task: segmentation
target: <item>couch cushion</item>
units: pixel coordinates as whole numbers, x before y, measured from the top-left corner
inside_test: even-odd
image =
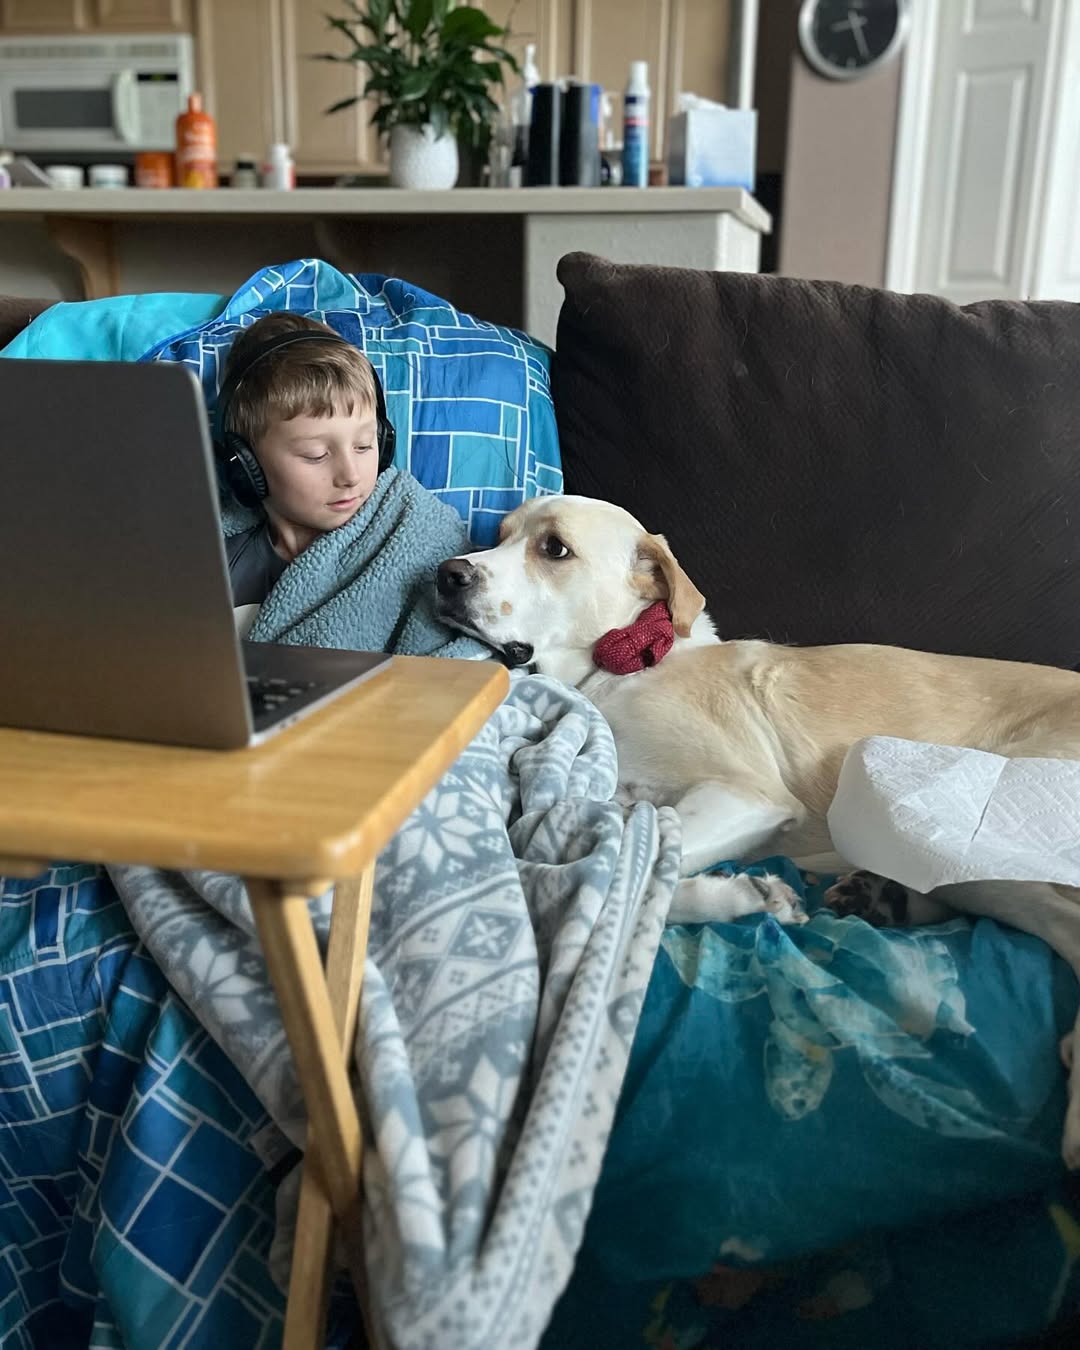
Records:
[[[135,361],[163,340],[207,322],[222,310],[226,298],[215,294],[151,292],[72,302],[28,302],[43,307],[43,312],[0,351],[0,356],[59,360]]]
[[[631,510],[650,530],[663,531],[703,594],[722,634],[800,643],[867,641],[1076,666],[1080,654],[1080,305],[990,302],[959,308],[941,299],[773,277],[615,264],[581,253],[564,256],[557,271],[566,293],[559,323],[553,382],[567,491],[608,498]]]

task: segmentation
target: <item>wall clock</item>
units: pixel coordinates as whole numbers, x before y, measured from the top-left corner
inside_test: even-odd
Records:
[[[803,0],[799,15],[798,27],[800,46],[809,64],[822,75],[834,79],[853,79],[869,74],[896,56],[903,45],[910,23],[910,0]]]

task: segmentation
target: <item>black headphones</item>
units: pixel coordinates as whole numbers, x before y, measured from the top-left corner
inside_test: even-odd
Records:
[[[343,337],[327,332],[299,331],[279,334],[260,344],[243,364],[231,373],[220,390],[217,406],[218,437],[215,443],[215,452],[221,462],[226,483],[236,500],[245,507],[257,508],[269,493],[265,475],[251,446],[243,436],[226,428],[231,401],[254,366],[273,352],[290,344],[303,341],[337,342],[352,347]],[[387,416],[383,390],[377,374],[373,371],[376,403],[378,467],[380,473],[393,462],[396,444],[396,431]]]

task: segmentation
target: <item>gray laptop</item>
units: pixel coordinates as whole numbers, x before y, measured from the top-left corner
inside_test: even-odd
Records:
[[[0,725],[210,748],[234,748],[257,743],[384,668],[391,659],[383,655],[238,641],[220,524],[209,430],[200,387],[192,371],[179,364],[0,360]]]

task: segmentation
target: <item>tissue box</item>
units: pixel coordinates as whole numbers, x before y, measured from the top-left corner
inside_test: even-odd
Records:
[[[670,185],[696,187],[735,186],[754,191],[757,110],[741,110],[715,107],[691,109],[673,114],[668,122],[668,172]]]

